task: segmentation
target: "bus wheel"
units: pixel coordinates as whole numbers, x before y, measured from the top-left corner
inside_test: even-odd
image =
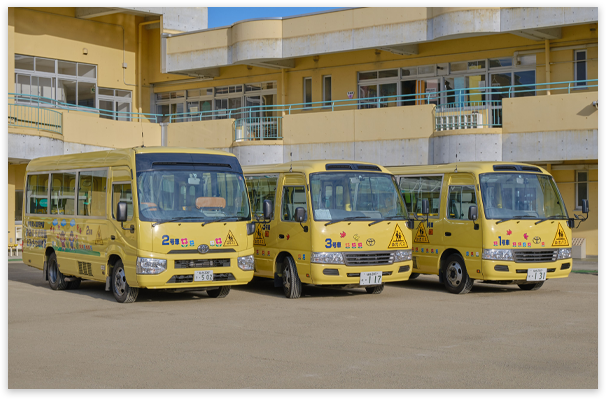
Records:
[[[412,280],[417,278],[421,275],[418,273],[411,273],[410,278],[409,276],[409,280]]]
[[[49,285],[50,285],[51,289],[56,290],[62,290],[66,288],[68,284],[65,280],[64,276],[59,270],[57,262],[56,254],[54,252],[49,256],[47,269]]]
[[[226,297],[229,293],[231,289],[231,286],[222,286],[221,288],[206,291],[209,297],[214,298],[222,298]]]
[[[541,281],[536,283],[530,284],[518,284],[519,288],[523,290],[537,290],[541,288],[544,283],[544,281]]]
[[[443,273],[444,283],[448,291],[455,294],[465,294],[469,292],[473,285],[473,280],[469,278],[463,258],[458,254],[454,254],[448,257]]]
[[[294,260],[289,256],[287,256],[284,261],[284,266],[282,276],[283,285],[284,293],[286,297],[292,299],[298,299],[301,295],[302,287],[301,282],[298,275],[296,266]]]
[[[79,277],[77,280],[71,281],[67,283],[67,289],[73,290],[74,289],[78,289],[81,283],[81,279]]]
[[[383,284],[377,286],[367,287],[365,289],[368,294],[379,294],[383,292],[384,288],[384,283],[381,283]]]
[[[123,264],[121,260],[118,260],[115,265],[113,269],[112,278],[112,290],[116,300],[121,303],[130,303],[135,301],[139,293],[139,289],[131,287],[127,283]]]

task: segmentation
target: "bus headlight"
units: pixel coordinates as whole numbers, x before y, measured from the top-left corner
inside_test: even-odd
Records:
[[[571,251],[573,250],[570,248],[560,248],[559,250],[557,259],[559,260],[562,259],[567,259],[572,257]]]
[[[165,259],[143,258],[138,257],[136,263],[136,274],[145,274],[152,275],[161,273],[167,269],[167,262]]]
[[[252,255],[242,257],[238,257],[238,267],[243,270],[247,271],[254,270],[254,256]]]
[[[344,260],[342,252],[312,252],[311,257],[311,263],[334,264],[344,264]]]
[[[508,249],[484,249],[482,255],[482,259],[490,260],[494,260],[513,261],[513,254],[512,250]]]
[[[412,251],[410,250],[401,250],[395,252],[395,262],[407,261],[412,259]]]

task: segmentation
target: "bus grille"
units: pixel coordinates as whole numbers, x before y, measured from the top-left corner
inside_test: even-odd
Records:
[[[204,259],[182,260],[176,260],[174,264],[174,269],[193,268],[221,267],[230,267],[230,258],[225,259]]]
[[[346,266],[355,266],[378,265],[389,265],[394,263],[394,253],[390,252],[345,252],[343,254],[345,261]]]
[[[557,249],[545,250],[513,250],[515,262],[520,263],[530,263],[549,262],[553,262],[557,260],[558,251]]]

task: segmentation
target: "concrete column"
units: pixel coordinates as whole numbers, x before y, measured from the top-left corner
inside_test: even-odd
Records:
[[[160,123],[161,131],[161,146],[168,146],[168,138],[167,133],[168,127],[168,123]]]

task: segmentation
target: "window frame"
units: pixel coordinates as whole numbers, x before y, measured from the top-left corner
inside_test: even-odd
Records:
[[[446,192],[447,196],[446,205],[446,220],[457,221],[473,221],[468,218],[468,209],[467,212],[466,217],[462,218],[451,218],[450,215],[449,203],[450,199],[450,187],[460,187],[461,205],[462,203],[462,187],[473,187],[473,191],[475,203],[479,210],[479,203],[477,199],[477,195],[476,184],[474,183],[472,184],[460,184],[450,185],[448,184]],[[462,208],[461,211],[462,213]]]
[[[312,77],[303,77],[303,101],[302,101],[304,105],[303,108],[306,109],[311,109],[312,107],[313,98]],[[306,91],[306,87],[307,81],[310,81],[310,102],[307,102],[306,99],[307,95]]]
[[[574,81],[577,81],[575,88],[583,89],[587,89],[587,82],[577,82],[580,80],[588,80],[588,61],[587,52],[586,48],[581,50],[574,50],[573,55],[573,62],[574,66],[573,70],[574,74]],[[585,73],[584,79],[579,79],[578,74],[577,67],[579,63],[584,63]],[[584,54],[584,60],[577,60],[577,54],[582,53]]]
[[[116,221],[116,219],[114,209],[114,186],[117,185],[130,185],[131,187],[132,203],[132,208],[133,212],[130,219],[127,214],[127,221],[132,221],[135,215],[135,203],[136,201],[134,197],[134,192],[133,188],[134,184],[130,181],[113,181],[111,185],[112,189],[111,202],[110,206],[111,214],[111,219],[115,221]]]
[[[250,174],[244,175],[245,184],[245,188],[247,189],[248,198],[250,202],[250,211],[253,219],[256,215],[257,216],[252,203],[252,199],[249,192],[247,185],[247,181],[248,177],[258,178],[262,177],[267,178],[272,178],[276,179],[275,186],[275,192],[273,202],[272,215],[271,213],[270,221],[274,220],[276,206],[277,202],[276,200],[278,191],[280,174],[278,173],[273,173],[271,174]],[[263,202],[262,205],[263,207]]]
[[[42,172],[26,173],[26,182],[24,198],[25,198],[25,215],[37,216],[44,215],[50,215],[50,205],[51,201],[50,199],[51,187],[50,189],[51,181],[51,171],[47,172]],[[27,197],[29,176],[33,175],[47,175],[47,213],[34,213],[28,212],[29,197]]]
[[[441,181],[439,195],[439,206],[437,216],[431,216],[429,213],[428,218],[431,219],[437,219],[437,220],[441,219],[441,213],[443,186],[445,179],[445,174],[423,174],[419,175],[394,175],[400,179],[397,185],[399,192],[403,198],[403,194],[400,186],[401,178],[415,178],[432,177],[436,177],[441,176]],[[406,209],[408,213],[408,216],[415,213],[414,209],[409,210],[407,202],[403,199]],[[431,204],[429,204],[429,210],[432,208]]]
[[[129,104],[130,113],[133,112],[132,100],[133,98],[133,92],[130,90],[119,89],[106,87],[97,87],[97,108],[100,109],[100,101],[107,101],[112,102],[112,116],[99,114],[101,118],[113,120],[118,121],[131,121],[131,116],[130,114],[125,117],[119,117],[117,109],[117,103],[125,103]],[[115,93],[118,91],[125,91],[130,93],[130,97],[120,97]],[[100,94],[98,93],[102,90],[112,90],[113,94],[112,95]],[[125,119],[119,119],[121,118],[127,118]]]
[[[575,173],[575,205],[574,210],[576,211],[580,211],[582,210],[582,206],[578,204],[579,194],[579,183],[583,183],[583,181],[579,180],[579,174],[581,173],[585,173],[587,174],[587,178],[584,182],[586,185],[586,194],[584,198],[581,199],[589,199],[589,171],[587,170],[576,170]]]
[[[76,169],[77,173],[77,185],[75,189],[75,201],[79,201],[78,200],[78,196],[80,185],[80,176],[81,172],[97,171],[106,170],[106,188],[105,195],[106,199],[105,214],[104,216],[100,216],[78,215],[78,206],[76,202],[75,213],[74,218],[95,219],[108,219],[108,214],[107,210],[108,204],[107,197],[108,187],[112,184],[109,184],[111,177],[109,167],[102,167],[99,168]]]
[[[323,75],[322,78],[322,93],[324,105],[322,105],[326,108],[331,107],[331,104],[333,96],[333,86],[332,75]],[[329,79],[329,99],[326,98],[327,79]]]
[[[283,185],[281,193],[281,203],[280,214],[281,212],[280,220],[281,222],[294,223],[300,223],[294,220],[287,220],[283,219],[283,211],[285,203],[285,189],[292,188],[303,188],[304,192],[305,204],[306,216],[303,222],[308,221],[308,193],[306,189],[306,184],[300,185]],[[294,213],[296,208],[294,208]]]

